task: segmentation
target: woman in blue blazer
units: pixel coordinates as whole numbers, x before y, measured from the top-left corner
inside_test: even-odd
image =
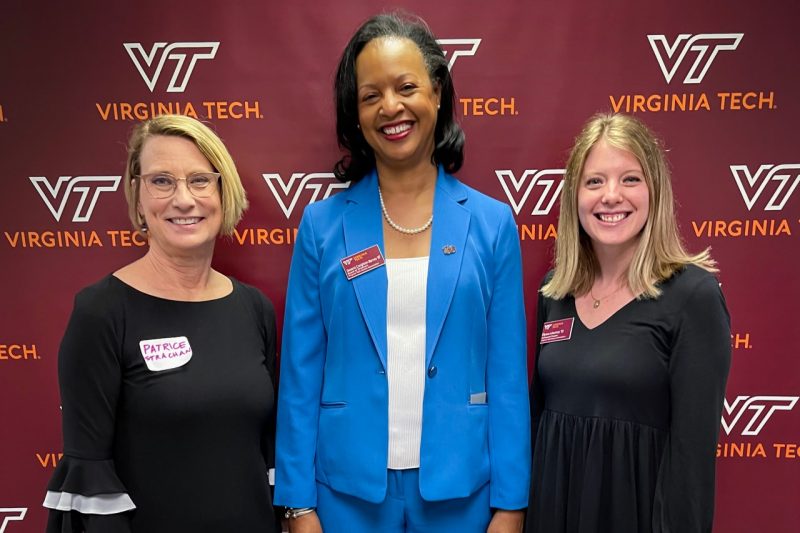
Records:
[[[529,408],[527,398],[526,343],[520,250],[515,224],[509,207],[468,187],[449,174],[462,166],[464,136],[454,117],[455,96],[445,56],[424,22],[408,16],[381,15],[366,21],[351,39],[340,62],[336,78],[337,136],[350,156],[337,163],[336,174],[352,186],[332,198],[309,206],[302,217],[290,271],[282,349],[278,414],[275,504],[284,505],[292,532],[460,531],[520,531],[528,498],[530,467]]]

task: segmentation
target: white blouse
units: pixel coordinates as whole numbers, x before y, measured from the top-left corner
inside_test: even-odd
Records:
[[[387,306],[387,374],[389,389],[389,430],[388,469],[405,469],[418,468],[420,464],[421,429],[425,376],[426,300],[427,277],[429,257],[386,259],[388,283]]]

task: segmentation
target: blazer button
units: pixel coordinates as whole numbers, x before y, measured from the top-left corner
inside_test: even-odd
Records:
[[[437,367],[433,365],[428,369],[428,376],[431,378],[435,377],[438,371]]]

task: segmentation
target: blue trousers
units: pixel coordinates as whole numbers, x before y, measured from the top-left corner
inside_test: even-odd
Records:
[[[355,497],[337,492],[317,482],[317,511],[324,533],[484,533],[491,518],[488,483],[467,498],[430,502],[422,499],[419,489],[419,469],[388,470],[387,496],[382,503],[371,503]]]

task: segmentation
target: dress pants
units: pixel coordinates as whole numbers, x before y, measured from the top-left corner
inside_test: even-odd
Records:
[[[419,469],[388,470],[387,496],[381,503],[371,503],[356,497],[337,492],[317,482],[317,511],[324,533],[484,533],[491,518],[488,483],[466,498],[430,502],[422,499],[419,489]]]

